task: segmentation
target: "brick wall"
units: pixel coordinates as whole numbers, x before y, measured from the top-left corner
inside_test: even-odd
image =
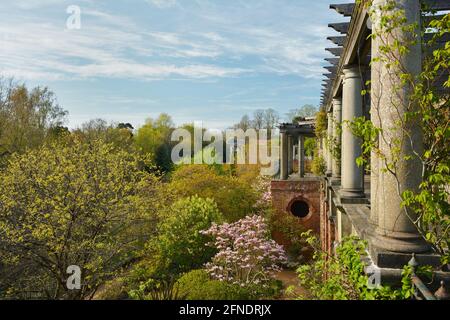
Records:
[[[271,185],[272,197],[272,201],[275,211],[275,217],[282,215],[292,215],[289,210],[290,206],[294,201],[298,200],[306,202],[309,207],[309,213],[307,217],[303,218],[297,218],[298,223],[306,229],[304,230],[312,230],[319,235],[320,233],[320,214],[321,210],[320,199],[321,180],[317,178],[305,178],[300,180],[285,180],[287,181],[276,180],[272,181]],[[288,246],[289,242],[283,234],[279,233],[274,233],[273,236],[278,243]]]

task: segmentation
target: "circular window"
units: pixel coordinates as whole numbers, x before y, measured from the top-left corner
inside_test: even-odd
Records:
[[[310,208],[309,210],[309,206],[305,201],[299,200],[297,200],[293,202],[290,207],[290,212],[295,216],[299,218],[306,218],[309,214]]]

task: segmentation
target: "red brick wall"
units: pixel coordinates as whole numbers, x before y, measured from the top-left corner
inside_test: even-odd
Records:
[[[333,245],[335,238],[335,225],[332,220],[329,219],[329,205],[327,201],[327,192],[325,183],[323,182],[321,186],[320,199],[320,236],[322,248],[326,252],[328,252],[331,256],[333,249]]]
[[[303,219],[297,218],[298,223],[306,229],[304,230],[312,230],[319,235],[320,231],[320,214],[321,210],[320,201],[320,191],[321,181],[317,179],[306,178],[298,181],[291,180],[283,181],[280,180],[272,181],[271,185],[272,197],[272,201],[276,215],[292,215],[289,211],[289,207],[292,202],[296,200],[300,200],[306,202],[309,207],[309,215]],[[273,236],[278,243],[285,245],[289,245],[289,244],[285,237],[280,233],[274,233]]]

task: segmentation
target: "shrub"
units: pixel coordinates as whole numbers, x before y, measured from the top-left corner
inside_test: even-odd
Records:
[[[137,299],[174,299],[178,297],[177,288],[173,286],[180,275],[193,269],[200,268],[214,256],[216,249],[205,245],[212,239],[200,232],[208,228],[214,223],[220,223],[223,219],[214,201],[195,196],[179,200],[162,213],[161,222],[158,227],[159,235],[147,243],[143,261],[135,265],[129,277],[128,282],[131,289],[129,292],[131,297]]]
[[[161,262],[164,262],[166,268],[172,273],[179,274],[202,266],[211,259],[215,252],[214,248],[205,245],[211,239],[200,231],[207,229],[214,223],[219,223],[223,221],[222,215],[219,211],[215,202],[211,199],[204,199],[194,195],[193,197],[182,199],[173,204],[169,209],[159,226],[159,236],[153,241],[149,243],[153,250],[156,250],[156,254]]]
[[[272,277],[274,272],[280,271],[280,264],[286,263],[287,261],[283,248],[270,239],[267,225],[264,218],[255,215],[247,217],[232,224],[214,225],[203,233],[211,236],[215,239],[212,245],[219,251],[214,257],[211,262],[206,265],[208,271],[212,278],[250,288],[252,285],[267,287]]]
[[[355,237],[344,238],[336,249],[336,255],[331,255],[321,250],[320,243],[316,237],[311,235],[311,231],[303,234],[307,242],[315,249],[313,260],[310,264],[300,266],[297,271],[300,280],[300,284],[307,289],[313,298],[323,300],[353,300],[398,299],[402,297],[402,292],[398,290],[394,290],[386,286],[381,286],[373,287],[369,286],[369,279],[364,271],[366,266],[362,260],[367,257],[366,244],[365,242]]]
[[[298,267],[299,264],[304,262],[311,258],[311,249],[301,235],[306,231],[305,227],[299,223],[299,218],[287,213],[281,214],[270,212],[270,227],[272,233],[281,235],[285,241],[289,244],[285,250],[289,259],[288,267],[293,268]]]
[[[258,197],[252,186],[236,177],[228,175],[221,175],[212,167],[204,165],[186,165],[179,166],[172,176],[168,189],[173,193],[182,197],[187,197],[197,195],[203,198],[209,198],[214,200],[227,222],[233,222],[253,213],[255,204]]]
[[[233,284],[216,280],[212,280],[206,270],[194,270],[180,277],[177,283],[180,297],[189,300],[248,300],[252,298],[249,290]]]

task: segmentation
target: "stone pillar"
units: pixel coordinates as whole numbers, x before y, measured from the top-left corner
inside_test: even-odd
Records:
[[[298,139],[298,151],[299,155],[298,159],[299,163],[299,175],[300,177],[304,177],[305,175],[305,149],[304,145],[305,137],[301,135],[300,135]]]
[[[288,176],[288,152],[287,136],[286,132],[280,132],[281,145],[280,156],[280,180],[287,180]]]
[[[343,93],[342,126],[342,157],[341,166],[342,170],[341,185],[342,189],[340,191],[341,196],[348,198],[360,198],[364,197],[364,170],[356,164],[356,159],[362,155],[361,146],[362,142],[360,138],[354,136],[351,130],[349,122],[353,121],[355,118],[363,116],[363,98],[361,94],[362,88],[362,79],[359,66],[347,66],[344,68]]]
[[[333,135],[333,115],[331,111],[327,113],[328,122],[327,133],[327,140],[325,144],[325,159],[327,164],[327,168],[326,175],[331,177],[332,173],[332,155],[330,146],[328,146],[329,141],[330,142]]]
[[[288,148],[288,152],[287,156],[288,158],[288,166],[287,164],[288,172],[288,176],[293,173],[293,160],[294,156],[293,147],[293,137],[290,135],[289,134],[287,140]]]
[[[340,148],[341,144],[341,136],[339,126],[342,122],[342,98],[334,98],[333,101],[333,139],[332,143],[336,144],[332,148]],[[339,183],[341,179],[341,159],[332,156],[332,182]]]
[[[417,190],[421,180],[421,163],[414,154],[413,150],[419,154],[423,152],[423,143],[422,134],[417,120],[409,119],[407,124],[403,124],[404,131],[399,128],[399,122],[404,122],[405,112],[414,111],[414,106],[409,99],[411,89],[403,85],[400,76],[406,72],[416,76],[421,70],[422,57],[420,40],[414,45],[410,46],[408,52],[403,55],[398,55],[400,60],[398,66],[389,66],[381,60],[372,62],[371,99],[372,114],[375,115],[374,123],[380,124],[382,131],[379,138],[380,152],[388,159],[378,161],[378,194],[375,200],[376,214],[378,220],[377,235],[373,243],[375,247],[390,251],[401,253],[421,253],[429,251],[429,247],[419,234],[410,218],[414,219],[414,213],[405,211],[401,204],[401,194],[406,190]],[[379,48],[388,44],[392,44],[397,40],[401,42],[411,38],[411,34],[404,28],[395,28],[392,34],[378,36],[372,40],[372,58],[380,57],[381,52]],[[398,9],[404,10],[405,17],[408,24],[420,22],[420,0],[397,0]],[[380,26],[381,16],[372,18],[375,33]],[[374,9],[386,4],[387,0],[375,0],[373,4]],[[396,176],[386,171],[386,162],[394,166]],[[411,159],[405,160],[409,155]],[[416,31],[420,35],[420,29]],[[394,154],[396,149],[400,151]]]

